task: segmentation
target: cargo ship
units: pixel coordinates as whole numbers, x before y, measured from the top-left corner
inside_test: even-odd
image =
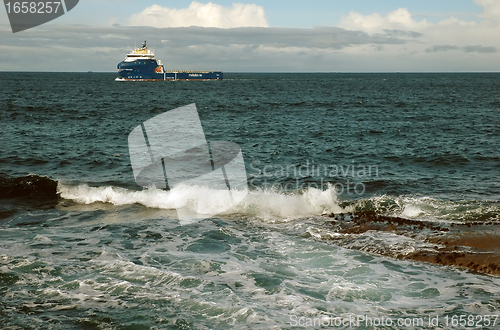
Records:
[[[145,40],[141,48],[136,48],[129,53],[124,60],[117,65],[117,69],[119,76],[114,80],[119,81],[159,81],[196,80],[200,81],[207,80],[223,80],[223,73],[220,71],[193,71],[171,70],[165,70],[161,60],[155,59],[154,51],[147,48]]]

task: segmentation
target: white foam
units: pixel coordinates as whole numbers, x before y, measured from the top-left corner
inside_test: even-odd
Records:
[[[274,218],[276,217],[286,219],[304,217],[314,215],[320,215],[324,213],[337,213],[346,211],[339,206],[336,193],[334,188],[329,188],[324,191],[310,187],[305,191],[288,194],[271,190],[263,190],[251,191],[247,196],[233,211],[237,213],[240,213],[268,218]]]
[[[423,211],[418,207],[414,205],[410,204],[406,205],[405,205],[403,210],[401,214],[402,215],[406,217],[413,218],[423,213]]]
[[[336,191],[332,186],[325,191],[310,187],[300,192],[286,193],[273,190],[266,190],[244,191],[231,190],[232,195],[238,199],[238,194],[246,194],[245,198],[235,206],[227,208],[231,205],[221,205],[230,202],[221,196],[228,194],[226,190],[220,191],[198,186],[188,186],[180,185],[169,191],[152,188],[139,191],[134,191],[123,188],[110,186],[102,187],[90,187],[85,184],[74,186],[58,183],[58,192],[62,198],[72,200],[80,204],[107,203],[115,205],[129,205],[137,203],[151,208],[170,209],[181,207],[200,214],[218,214],[217,210],[226,210],[221,214],[241,214],[267,218],[278,218],[287,219],[317,215],[325,213],[337,213],[351,211],[339,207]]]
[[[143,205],[147,207],[169,209],[175,209],[174,205],[169,198],[169,192],[159,189],[147,189],[140,191],[134,191],[123,188],[110,186],[102,187],[90,187],[85,184],[83,184],[76,186],[67,185],[59,183],[57,189],[58,192],[62,198],[72,200],[78,203],[85,204],[90,204],[99,202],[106,203],[110,203],[114,205],[128,205],[136,203]]]

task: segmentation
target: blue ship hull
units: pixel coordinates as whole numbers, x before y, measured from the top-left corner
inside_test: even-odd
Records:
[[[134,61],[122,61],[117,66],[118,73],[120,77],[116,80],[129,81],[148,81],[171,80],[223,80],[223,73],[220,71],[165,71],[163,65],[159,65],[155,59],[141,59]]]

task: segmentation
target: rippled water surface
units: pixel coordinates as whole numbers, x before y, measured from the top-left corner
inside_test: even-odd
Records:
[[[460,269],[397,259],[396,255],[426,248],[426,243],[417,236],[371,231],[360,234],[341,234],[331,224],[330,214],[360,211],[444,224],[500,222],[500,74],[224,74],[224,81],[196,82],[116,83],[114,73],[0,73],[0,316],[0,329],[261,329],[298,328],[309,320],[347,319],[360,316],[395,320],[376,328],[398,329],[397,320],[425,319],[413,328],[435,328],[428,319],[438,317],[441,327],[454,316],[481,317],[482,328],[496,328],[485,323],[483,315],[500,315],[500,279]],[[207,140],[238,142],[245,160],[249,189],[245,200],[220,215],[180,227],[172,199],[189,209],[191,199],[206,196],[208,209],[218,198],[199,187],[178,187],[168,192],[158,189],[143,189],[134,182],[128,150],[127,136],[133,128],[160,113],[195,102]],[[361,322],[351,328],[370,329],[376,326]]]

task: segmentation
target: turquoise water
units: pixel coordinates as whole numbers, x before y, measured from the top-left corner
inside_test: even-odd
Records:
[[[451,223],[498,221],[500,212],[500,103],[498,74],[226,74],[223,82],[114,83],[114,74],[27,73],[0,73],[0,117],[1,121],[0,182],[0,327],[18,329],[298,329],[310,322],[333,322],[331,328],[388,329],[437,327],[429,320],[437,318],[441,328],[461,328],[452,324],[452,317],[474,318],[474,325],[495,329],[483,316],[500,314],[500,279],[453,268],[396,259],[390,256],[427,248],[425,241],[394,233],[339,234],[331,224],[328,214],[364,210],[418,220]],[[191,103],[196,103],[207,140],[233,141],[241,146],[247,169],[249,192],[242,202],[215,217],[180,227],[175,209],[162,189],[143,189],[135,184],[128,153],[127,136],[134,127],[157,114]],[[201,188],[191,187],[171,190],[176,199],[189,207],[189,199],[207,193]],[[333,323],[357,319],[359,323]]]

